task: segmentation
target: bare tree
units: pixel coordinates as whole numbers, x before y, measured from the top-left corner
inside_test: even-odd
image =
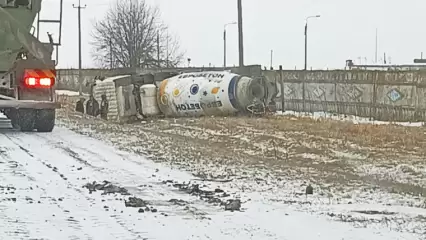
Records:
[[[114,6],[110,8],[103,19],[94,23],[94,31],[92,35],[93,40],[91,44],[93,48],[92,56],[100,67],[139,67],[143,68],[152,67],[176,67],[183,59],[184,53],[180,51],[179,41],[169,33],[167,26],[161,22],[159,8],[150,6],[143,0],[136,1],[132,0],[117,0]]]

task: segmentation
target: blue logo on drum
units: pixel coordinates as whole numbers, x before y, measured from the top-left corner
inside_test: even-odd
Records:
[[[196,95],[198,93],[199,89],[199,88],[198,84],[195,84],[191,85],[190,89],[190,93],[193,95]]]

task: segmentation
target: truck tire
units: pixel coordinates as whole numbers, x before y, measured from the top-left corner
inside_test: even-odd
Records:
[[[36,117],[36,111],[32,109],[19,109],[16,114],[13,115],[11,121],[13,126],[14,125],[19,125],[20,130],[23,132],[30,132],[34,130],[35,121]]]
[[[14,129],[19,129],[19,124],[16,117],[11,117],[10,120],[11,120],[11,124]]]
[[[6,118],[10,119],[12,127],[15,129],[19,129],[19,125],[17,115],[17,110],[13,110],[9,109],[10,110],[7,110],[3,113],[8,117]]]
[[[43,109],[37,111],[37,115],[35,121],[35,130],[36,128],[38,132],[52,132],[54,128],[55,124],[55,109]]]

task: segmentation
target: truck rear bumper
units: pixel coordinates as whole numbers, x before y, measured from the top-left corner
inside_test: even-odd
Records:
[[[45,101],[41,101],[21,100],[1,100],[0,98],[0,109],[8,108],[23,109],[56,109],[61,108],[61,104],[56,102]]]

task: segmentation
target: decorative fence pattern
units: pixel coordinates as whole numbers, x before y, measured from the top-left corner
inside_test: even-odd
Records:
[[[264,71],[263,74],[276,83],[277,88],[279,92],[276,99],[278,109],[290,110],[300,112],[326,112],[360,116],[377,120],[392,121],[426,121],[426,72],[422,71],[396,71],[392,72],[388,71],[344,70],[336,71]]]

